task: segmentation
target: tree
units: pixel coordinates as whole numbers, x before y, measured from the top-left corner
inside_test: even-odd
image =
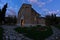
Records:
[[[1,8],[0,11],[0,25],[2,21],[1,20]]]
[[[51,23],[50,20],[50,15],[46,15],[45,18],[45,23],[48,27]]]
[[[51,25],[55,25],[56,23],[57,17],[56,19],[56,14],[51,14]]]
[[[56,25],[57,21],[57,19],[56,14],[52,14],[50,15],[46,15],[46,25]]]
[[[1,14],[2,22],[6,23],[5,22],[5,17],[7,5],[7,2],[2,9]]]
[[[14,20],[13,24],[14,22],[14,26],[17,22],[17,19],[15,15],[13,19]]]

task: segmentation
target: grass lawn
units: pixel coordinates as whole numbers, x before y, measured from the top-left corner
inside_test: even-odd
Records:
[[[0,27],[0,40],[3,40],[3,28]]]
[[[52,33],[51,27],[46,27],[36,26],[34,27],[21,27],[15,28],[16,32],[21,33],[30,38],[36,40],[45,40],[43,39],[47,38],[53,34],[53,31]]]
[[[54,26],[57,28],[60,29],[60,24],[58,24]]]

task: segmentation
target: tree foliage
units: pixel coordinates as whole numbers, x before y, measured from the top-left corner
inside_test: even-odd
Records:
[[[46,15],[45,19],[46,21],[46,25],[55,25],[57,23],[57,19],[56,14],[52,14],[50,15]]]
[[[0,24],[4,24],[5,20],[6,9],[7,7],[7,3],[2,7],[4,8],[0,9]]]
[[[6,16],[6,20],[5,24],[10,25],[15,25],[17,23],[17,19],[15,15],[14,17],[12,16],[8,16],[7,18]]]

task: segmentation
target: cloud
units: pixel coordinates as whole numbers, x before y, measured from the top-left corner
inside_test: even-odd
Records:
[[[4,5],[0,4],[0,7]]]
[[[7,10],[10,9],[16,10],[17,8],[18,7],[13,7],[11,6],[7,8]]]
[[[42,7],[48,3],[52,2],[54,0],[46,0],[46,2],[44,2],[37,0],[28,0],[28,2],[32,3],[38,6],[38,7]]]
[[[49,3],[53,1],[54,0],[48,0],[47,3]]]
[[[0,4],[0,9],[2,9],[3,5],[4,4]]]
[[[13,9],[14,10],[18,9],[18,6],[17,5],[13,7],[11,6],[10,5],[8,9]]]
[[[52,13],[58,15],[60,14],[60,10],[53,10],[55,11],[50,11],[47,13],[52,14]]]
[[[43,11],[48,12],[49,10],[45,8],[42,8]]]
[[[31,4],[35,5],[41,9],[45,15],[51,15],[49,14],[53,13],[57,14],[59,11],[60,10],[55,11],[57,12],[53,11],[48,10],[50,9],[44,8],[45,5],[50,3],[54,0],[42,0],[44,1],[40,0],[29,0],[27,1],[31,3]]]
[[[40,2],[37,0],[28,0],[29,2],[34,4],[40,7],[41,7],[46,4],[44,3],[46,2]]]
[[[9,8],[11,9],[14,8],[10,6]]]
[[[16,12],[12,9],[8,9],[6,13],[8,15],[16,15]]]
[[[8,9],[7,7],[7,10],[6,14],[9,15],[16,15],[16,12],[13,10],[16,10],[14,6],[14,9],[11,5]]]
[[[17,10],[18,8],[17,4],[14,9]]]
[[[39,1],[38,0],[27,0],[31,3],[35,3]]]
[[[42,7],[47,3],[43,2],[38,2],[36,4],[40,7]]]
[[[0,2],[0,7],[2,10],[3,6],[7,3],[2,1],[2,0]]]
[[[58,17],[60,17],[60,15],[55,15]]]
[[[42,8],[43,12],[46,14],[47,14],[51,15],[52,13],[58,15],[59,14],[60,16],[60,10],[51,10],[44,8]]]
[[[54,13],[54,14],[58,12],[56,11],[49,11],[49,13]]]

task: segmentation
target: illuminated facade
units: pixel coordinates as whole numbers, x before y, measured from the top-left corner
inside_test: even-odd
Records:
[[[39,21],[40,14],[39,14],[34,10],[30,4],[23,4],[20,9],[18,13],[18,18],[17,23],[22,26],[24,26],[35,25],[40,24]]]

